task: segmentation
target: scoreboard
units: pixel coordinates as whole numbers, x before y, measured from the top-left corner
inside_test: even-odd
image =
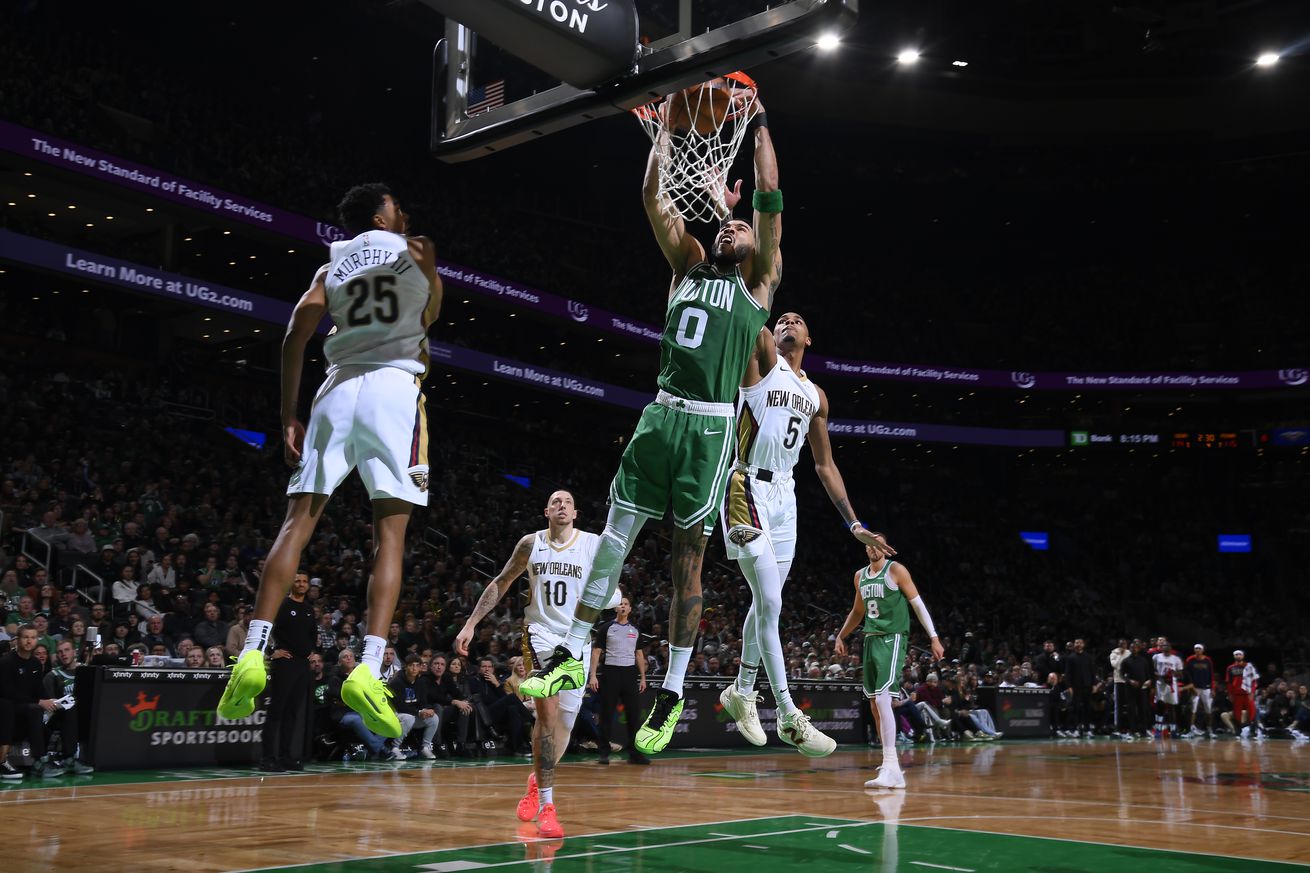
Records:
[[[1255,448],[1260,444],[1255,430],[1176,431],[1167,433],[1072,430],[1069,434],[1068,446],[1076,448],[1081,447],[1112,446],[1134,448],[1223,449]]]

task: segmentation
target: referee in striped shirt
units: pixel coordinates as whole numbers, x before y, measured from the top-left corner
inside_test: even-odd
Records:
[[[625,595],[617,608],[615,619],[599,624],[595,630],[596,644],[592,651],[590,688],[600,696],[598,756],[597,764],[608,765],[611,747],[609,737],[617,704],[622,702],[628,733],[627,749],[629,761],[634,764],[649,765],[651,760],[635,748],[635,737],[640,724],[639,696],[646,688],[646,662],[644,652],[639,646],[640,634],[636,626],[628,621],[631,611],[630,601]]]

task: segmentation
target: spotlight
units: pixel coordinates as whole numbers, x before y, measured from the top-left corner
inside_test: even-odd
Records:
[[[1256,65],[1262,67],[1270,67],[1276,64],[1280,60],[1280,55],[1275,52],[1264,52],[1256,59]]]
[[[840,39],[838,35],[834,33],[826,33],[820,36],[816,44],[818,48],[825,51],[829,51],[834,49],[840,44]]]
[[[964,60],[952,60],[952,65],[956,67],[968,67],[968,62]]]
[[[920,59],[920,52],[916,49],[907,49],[900,52],[897,56],[897,61],[902,64],[914,64]]]

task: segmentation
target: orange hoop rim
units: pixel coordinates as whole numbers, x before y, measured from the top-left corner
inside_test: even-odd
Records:
[[[658,106],[666,101],[674,94],[681,93],[676,91],[629,110],[634,115],[644,121],[658,121]],[[758,86],[754,79],[743,71],[739,70],[716,78],[730,79],[740,85],[758,92]],[[688,86],[691,87],[702,87],[709,84],[714,79],[710,79],[698,86]]]

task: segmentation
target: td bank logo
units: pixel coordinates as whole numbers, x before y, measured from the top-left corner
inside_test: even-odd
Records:
[[[1088,431],[1070,431],[1070,445],[1076,447],[1089,445],[1090,440]]]

